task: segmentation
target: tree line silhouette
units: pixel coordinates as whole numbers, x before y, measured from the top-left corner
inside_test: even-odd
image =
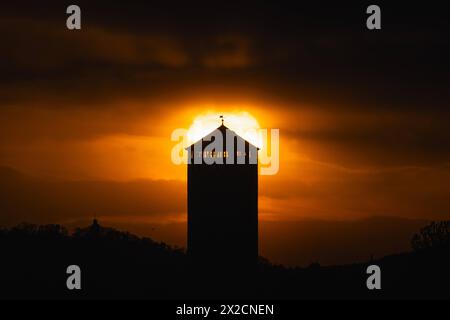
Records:
[[[397,298],[450,298],[448,287],[450,283],[450,221],[433,222],[421,229],[411,240],[412,251],[365,262],[347,265],[322,267],[317,262],[309,266],[292,268],[271,264],[269,260],[260,257],[258,264],[252,272],[237,268],[219,268],[208,265],[199,265],[189,259],[183,248],[178,248],[143,237],[101,226],[95,219],[91,226],[77,229],[71,233],[61,225],[53,224],[40,226],[26,223],[7,229],[0,229],[0,250],[2,258],[0,265],[0,299],[25,298],[87,299],[106,298],[189,299],[228,298],[232,299],[251,298],[299,299],[304,298],[360,298],[364,299]],[[371,264],[378,264],[382,271],[382,290],[369,291],[366,286],[366,267]],[[79,265],[82,271],[82,290],[69,291],[66,286],[66,268],[72,264]],[[237,267],[240,261],[235,261]]]
[[[416,251],[420,251],[434,249],[448,249],[450,246],[450,221],[440,221],[438,222],[433,222],[420,230],[420,232],[414,235],[411,241],[412,248]]]

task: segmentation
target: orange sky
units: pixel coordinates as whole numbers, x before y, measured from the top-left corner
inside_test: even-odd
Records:
[[[449,166],[432,166],[396,159],[395,150],[366,150],[365,145],[344,145],[300,136],[294,131],[316,132],[345,128],[346,124],[371,126],[374,121],[390,123],[392,119],[380,120],[380,115],[375,119],[369,115],[343,114],[337,116],[324,112],[315,112],[313,108],[305,106],[297,111],[283,107],[276,108],[256,102],[226,103],[196,102],[174,103],[167,106],[161,105],[161,110],[171,110],[162,114],[146,113],[143,102],[122,102],[106,110],[65,110],[51,109],[34,111],[29,109],[3,113],[3,117],[12,125],[1,128],[11,137],[2,143],[2,165],[11,167],[28,175],[52,179],[84,180],[128,181],[145,179],[186,181],[186,166],[174,165],[170,159],[171,149],[176,143],[170,140],[171,132],[177,128],[189,128],[195,116],[208,112],[248,112],[256,118],[262,128],[280,128],[280,171],[274,176],[260,176],[260,215],[262,219],[277,220],[291,220],[307,218],[350,219],[376,215],[418,218],[439,217],[446,212],[435,208],[448,208],[446,197],[449,190],[443,179],[449,175]],[[376,158],[388,157],[393,159],[388,166]],[[178,212],[180,219],[185,219],[185,212]]]
[[[260,219],[265,222],[303,221],[309,219],[352,221],[369,217],[392,217],[430,219],[448,219],[450,212],[450,133],[448,129],[449,109],[449,39],[440,25],[447,17],[437,17],[425,25],[410,25],[423,12],[408,12],[392,5],[397,17],[384,32],[370,33],[361,27],[360,8],[344,8],[340,5],[293,4],[289,5],[264,4],[257,10],[249,5],[215,4],[211,7],[156,5],[141,2],[131,5],[99,1],[80,4],[86,13],[82,31],[72,32],[65,29],[60,2],[19,4],[21,0],[3,4],[0,15],[0,146],[0,226],[23,222],[72,224],[97,217],[109,222],[164,223],[186,221],[186,167],[171,163],[171,133],[176,128],[189,128],[198,115],[210,112],[224,113],[247,112],[257,119],[261,128],[280,129],[280,170],[276,176],[260,176],[259,195]]]

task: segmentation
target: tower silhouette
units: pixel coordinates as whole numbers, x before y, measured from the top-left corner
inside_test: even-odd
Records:
[[[258,255],[258,148],[247,141],[225,126],[222,118],[222,124],[215,130],[187,148],[188,157],[188,253],[194,261],[226,267],[238,266],[243,267],[256,265]]]

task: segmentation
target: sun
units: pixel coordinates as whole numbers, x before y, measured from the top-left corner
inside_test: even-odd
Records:
[[[259,131],[260,127],[258,121],[249,113],[245,111],[230,113],[222,113],[210,112],[196,116],[194,119],[192,124],[188,130],[187,135],[189,143],[193,143],[199,140],[220,126],[221,122],[220,116],[223,116],[225,126],[234,131],[240,136],[252,144],[258,147],[262,147],[262,139]]]

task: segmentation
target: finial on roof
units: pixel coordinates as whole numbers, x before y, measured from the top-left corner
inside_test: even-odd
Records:
[[[223,126],[224,123],[224,119],[223,115],[220,115],[220,118]]]

